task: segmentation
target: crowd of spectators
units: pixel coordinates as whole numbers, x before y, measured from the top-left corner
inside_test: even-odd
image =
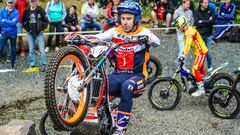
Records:
[[[2,54],[5,47],[7,54],[7,61],[11,63],[11,68],[15,68],[16,50],[17,42],[20,49],[20,56],[25,57],[23,45],[23,37],[16,35],[22,33],[23,27],[29,36],[27,36],[29,49],[29,59],[30,67],[35,67],[35,40],[37,41],[40,54],[40,65],[43,72],[46,64],[46,56],[45,52],[49,52],[52,45],[53,35],[48,35],[47,44],[44,43],[43,31],[49,26],[49,32],[61,32],[84,31],[91,29],[102,30],[99,18],[100,10],[101,6],[105,10],[107,23],[117,27],[118,23],[117,5],[124,0],[113,0],[109,3],[105,0],[100,0],[100,7],[94,0],[88,0],[81,5],[81,15],[78,16],[77,12],[77,8],[80,8],[75,5],[66,8],[64,2],[57,0],[53,0],[47,3],[45,7],[42,8],[37,5],[37,0],[6,0],[6,6],[2,7],[0,11],[0,26],[1,30],[0,43],[0,57]],[[139,2],[143,4],[147,3],[152,7],[151,16],[154,28],[166,27],[165,31],[166,35],[172,33],[176,30],[170,28],[174,24],[174,19],[181,15],[185,16],[189,20],[189,25],[194,26],[198,29],[206,44],[210,50],[212,39],[216,42],[223,34],[231,28],[231,26],[219,27],[213,28],[214,24],[224,25],[225,24],[233,24],[236,12],[236,5],[230,0],[224,0],[218,8],[214,2],[206,0],[199,0],[199,7],[195,9],[191,0],[156,0],[150,1],[144,0]],[[184,34],[177,30],[177,36],[180,53],[182,51],[184,42]],[[54,45],[56,52],[60,46],[60,35],[56,35],[55,45]],[[211,51],[210,51],[207,60],[208,60],[208,68],[211,68]],[[0,60],[2,60],[1,56]]]

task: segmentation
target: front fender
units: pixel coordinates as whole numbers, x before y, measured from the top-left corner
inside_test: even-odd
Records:
[[[84,55],[84,59],[87,61],[89,66],[90,66],[90,63],[88,59],[86,53],[85,55],[86,52],[77,46],[75,45],[68,45],[67,47],[74,49],[80,53],[82,53]]]

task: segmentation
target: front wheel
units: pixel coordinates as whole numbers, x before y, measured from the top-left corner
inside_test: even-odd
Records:
[[[80,88],[79,86],[84,83],[83,81],[89,73],[88,69],[90,66],[84,54],[79,50],[75,48],[71,47],[64,47],[59,50],[56,54],[50,61],[47,70],[44,84],[45,86],[44,92],[45,96],[46,106],[49,113],[48,113],[51,119],[54,124],[58,129],[67,130],[71,130],[77,127],[79,123],[83,121],[85,116],[88,109],[88,106],[90,94],[90,85],[85,86]]]
[[[174,79],[166,77],[160,77],[150,85],[148,93],[148,98],[153,107],[159,110],[171,110],[175,108],[178,104],[179,103],[181,98],[181,94],[182,88],[178,81]]]
[[[227,86],[220,86],[218,87],[217,87],[210,93],[208,101],[208,104],[211,111],[215,116],[220,118],[227,119],[234,118],[238,113],[239,115],[240,109],[240,97],[238,91],[234,90]]]

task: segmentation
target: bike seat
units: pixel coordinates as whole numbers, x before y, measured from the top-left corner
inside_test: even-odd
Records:
[[[211,77],[215,74],[218,72],[216,71],[218,71],[224,67],[228,65],[228,62],[226,62],[217,67],[212,69],[212,70],[203,76],[203,80],[209,79]]]

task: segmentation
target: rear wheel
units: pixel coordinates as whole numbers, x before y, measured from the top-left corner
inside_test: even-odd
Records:
[[[48,113],[46,111],[42,116],[40,120],[39,125],[40,134],[43,135],[49,135],[53,133],[56,135],[60,135],[64,133],[68,134],[67,133],[67,131],[63,131],[59,129],[57,129],[57,128],[54,124],[49,117]]]
[[[227,119],[234,118],[238,113],[239,115],[240,109],[240,99],[238,91],[235,91],[230,88],[231,87],[225,86],[219,86],[215,88],[214,89],[211,93],[210,93],[208,101],[209,107],[212,113],[216,116],[220,118]]]
[[[232,86],[233,82],[233,77],[227,73],[218,73],[214,75],[208,84],[204,84],[207,86],[206,89],[206,93],[210,93],[214,88],[214,87],[221,86]]]
[[[156,57],[151,55],[150,58],[149,63],[147,67],[147,72],[148,70],[149,77],[147,81],[147,84],[149,84],[155,80],[156,78],[162,74],[162,67],[161,63]]]
[[[211,86],[213,88],[217,86],[225,85],[226,86],[231,86],[233,83],[233,77],[227,73],[217,73],[214,77],[212,81]]]
[[[45,90],[44,90],[46,102],[47,109],[49,113],[48,113],[55,126],[59,129],[66,130],[71,130],[77,127],[79,123],[83,121],[85,116],[88,109],[88,106],[90,94],[90,85],[79,88],[80,84],[82,84],[85,77],[89,74],[89,70],[87,70],[90,66],[84,54],[79,50],[75,48],[71,47],[66,47],[60,49],[56,54],[50,61],[47,70],[45,80]]]
[[[155,81],[152,83],[151,84],[148,93],[148,98],[153,107],[159,110],[170,110],[175,108],[178,104],[180,102],[181,96],[182,87],[181,86],[175,79],[160,77]]]
[[[47,135],[48,134],[46,130],[47,125],[45,125],[48,117],[48,113],[46,111],[41,118],[40,120],[39,127],[39,128],[41,135]],[[54,124],[50,124],[51,126],[50,127],[54,126],[52,125]]]

